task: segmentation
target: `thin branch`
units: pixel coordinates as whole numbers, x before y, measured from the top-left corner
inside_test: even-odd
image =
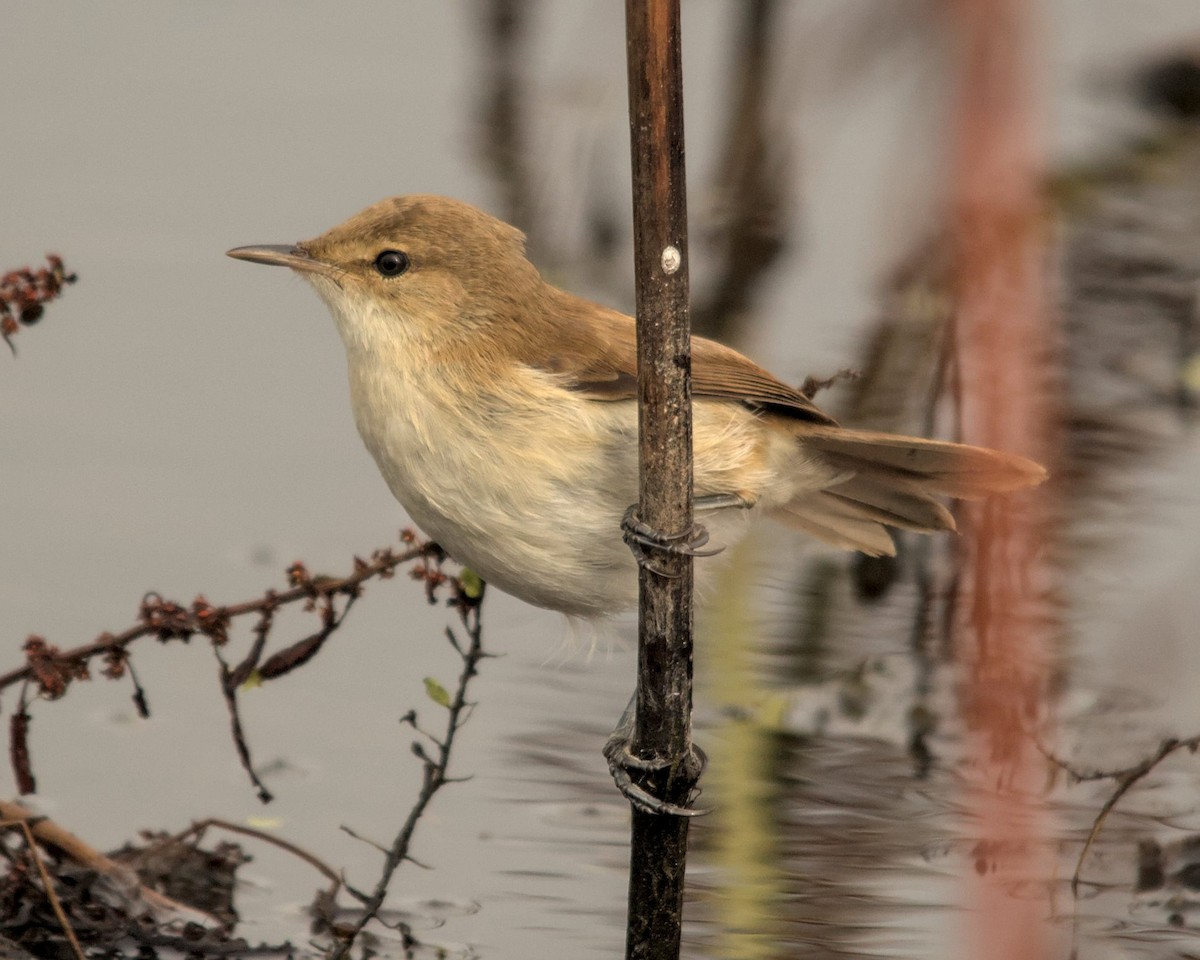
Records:
[[[254,769],[247,740],[241,722],[237,694],[239,687],[248,679],[258,661],[267,633],[260,620],[254,649],[239,665],[231,670],[222,656],[218,645],[214,644],[212,649],[221,669],[220,681],[222,692],[230,718],[232,735],[239,758],[262,802],[269,803],[274,798]],[[260,679],[271,679],[302,665],[313,657],[329,637],[342,623],[356,601],[358,594],[350,594],[340,615],[336,615],[332,597],[324,597],[322,612],[323,625],[320,630],[271,657],[258,671]]]
[[[167,842],[183,842],[194,836],[197,845],[207,830],[213,827],[256,839],[275,846],[293,855],[307,863],[327,878],[336,889],[342,885],[342,879],[340,875],[316,856],[294,844],[260,830],[240,825],[218,818],[207,818],[194,824],[172,837],[167,838]]]
[[[1169,738],[1162,740],[1154,754],[1131,766],[1116,770],[1104,770],[1082,771],[1057,756],[1035,739],[1036,748],[1051,762],[1064,771],[1077,782],[1092,782],[1102,780],[1113,780],[1118,785],[1097,814],[1077,860],[1071,883],[1072,895],[1078,898],[1083,864],[1109,815],[1126,793],[1147,776],[1168,757],[1182,749],[1195,753],[1200,747],[1200,734],[1187,739]]]
[[[141,637],[154,636],[161,642],[190,639],[197,634],[207,637],[220,666],[220,685],[230,716],[233,739],[241,761],[263,802],[269,802],[272,796],[255,773],[238,710],[237,690],[255,675],[262,681],[277,678],[307,663],[341,625],[362,592],[363,583],[372,578],[390,578],[398,565],[424,557],[433,562],[414,565],[412,576],[425,582],[429,596],[447,579],[440,567],[444,554],[435,544],[418,542],[415,534],[405,531],[400,535],[408,550],[377,549],[369,562],[355,557],[353,573],[344,578],[311,575],[302,562],[293,563],[286,572],[292,589],[280,593],[272,589],[253,600],[221,607],[213,606],[200,594],[188,608],[152,592],[143,596],[138,624],[117,635],[104,633],[91,643],[63,652],[40,636],[30,636],[25,642],[26,665],[0,676],[0,689],[21,682],[20,703],[10,720],[10,759],[21,794],[36,792],[28,745],[29,722],[27,689],[32,683],[43,698],[56,699],[64,695],[73,681],[90,679],[89,662],[99,656],[103,661],[102,673],[112,680],[129,675],[134,685],[134,701],[141,716],[148,716],[146,693],[133,674],[128,647]],[[278,608],[298,602],[321,617],[320,629],[260,662]],[[232,669],[220,652],[228,642],[233,620],[256,614],[255,639],[248,654]],[[340,596],[346,598],[339,615],[335,599]]]
[[[41,686],[41,693],[51,698],[60,697],[70,680],[86,677],[86,663],[99,656],[119,655],[136,640],[154,634],[159,640],[188,639],[197,633],[219,640],[232,620],[254,613],[263,615],[290,604],[341,595],[350,596],[357,594],[361,585],[372,578],[388,578],[403,564],[427,555],[436,545],[418,541],[410,531],[401,535],[409,547],[399,553],[389,548],[376,551],[369,562],[355,558],[355,571],[345,578],[313,577],[301,563],[295,563],[288,572],[293,588],[283,592],[268,591],[262,597],[240,603],[213,608],[199,597],[190,610],[150,593],[143,601],[140,622],[118,634],[102,634],[90,643],[62,652],[34,636],[26,641],[27,665],[0,675],[0,691],[22,680],[31,680]],[[84,668],[84,674],[66,673],[72,668]]]
[[[350,837],[373,848],[385,856],[389,853],[389,848],[358,833],[348,826],[343,824],[339,828]]]
[[[36,792],[36,783],[32,770],[28,742],[28,731],[31,718],[27,708],[27,684],[23,684],[17,711],[10,717],[10,760],[18,789],[22,794]]]
[[[467,636],[467,643],[454,643],[462,664],[456,688],[446,707],[447,715],[444,738],[434,740],[437,747],[436,759],[420,752],[424,766],[422,788],[390,848],[385,851],[385,862],[372,893],[363,900],[363,912],[353,923],[337,930],[338,941],[330,956],[330,960],[345,960],[359,934],[372,920],[376,919],[386,897],[392,876],[401,864],[406,861],[425,866],[411,856],[410,847],[416,826],[434,795],[446,784],[454,781],[447,773],[456,736],[465,722],[464,710],[468,712],[467,689],[472,678],[476,675],[479,662],[487,656],[482,649],[480,606],[482,594],[468,598],[454,580],[450,582],[456,591],[455,601]],[[359,839],[358,835],[343,826],[346,832]]]
[[[273,800],[273,795],[264,784],[254,769],[252,760],[241,721],[237,697],[237,684],[230,682],[231,672],[222,658],[218,649],[214,645],[213,652],[220,665],[221,673],[221,691],[229,714],[231,734],[239,760],[251,781],[261,802],[268,803]]]

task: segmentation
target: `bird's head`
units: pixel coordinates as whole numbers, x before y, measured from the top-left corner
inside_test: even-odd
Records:
[[[440,196],[412,195],[382,200],[316,238],[293,245],[239,247],[227,252],[232,258],[289,267],[309,281],[328,305],[348,346],[377,347],[380,337],[393,342],[447,343],[474,336],[489,325],[518,323],[543,281],[525,255],[524,235],[517,229],[465,203]]]

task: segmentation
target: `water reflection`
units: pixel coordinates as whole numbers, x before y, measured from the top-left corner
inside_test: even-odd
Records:
[[[781,562],[793,579],[794,621],[781,630],[777,608],[764,620],[759,558],[780,546],[772,541],[748,541],[727,566],[719,596],[703,619],[701,740],[711,756],[703,801],[716,809],[695,825],[686,944],[690,956],[735,957],[866,956],[961,957],[965,877],[1001,876],[1001,896],[1028,904],[1052,924],[1051,955],[1154,955],[1184,947],[1177,928],[1192,925],[1196,848],[1185,826],[1147,815],[1133,796],[1101,831],[1084,868],[1088,880],[1078,903],[1068,888],[1075,859],[1113,783],[1078,784],[1040,763],[1037,774],[999,785],[1017,805],[1000,815],[1035,818],[1045,832],[1001,829],[986,813],[994,791],[980,790],[978,757],[962,704],[964,670],[977,652],[955,640],[963,556],[957,546],[901,537],[898,558],[879,561],[786,551]],[[1195,389],[1186,376],[1196,352],[1196,292],[1200,223],[1175,211],[1199,209],[1200,139],[1175,125],[1097,167],[1056,178],[1050,193],[1063,213],[1057,305],[1063,320],[1062,342],[1045,359],[1063,361],[1063,419],[1056,484],[1069,498],[1060,518],[1068,539],[1052,556],[1071,586],[1043,593],[1039,614],[1058,638],[1042,663],[1007,661],[975,688],[1012,720],[1008,749],[1029,750],[1040,718],[1057,714],[1065,730],[1052,749],[1070,756],[1108,754],[1091,730],[1101,703],[1088,673],[1089,570],[1104,567],[1135,515],[1128,508],[1148,469],[1171,470],[1171,445],[1184,434]],[[728,113],[710,191],[719,214],[701,221],[697,234],[714,252],[713,286],[697,290],[696,329],[734,341],[753,327],[758,288],[796,231],[796,212],[784,202],[799,171],[770,113],[779,6],[763,1],[738,8]],[[834,397],[848,423],[896,431],[930,432],[944,409],[952,372],[953,259],[943,240],[925,243],[895,272],[858,362],[863,376]],[[521,759],[554,764],[556,784],[582,798],[600,785],[572,770],[562,757],[593,746],[601,732],[588,727],[546,752],[544,737],[529,738]],[[523,173],[498,147],[489,159],[517,215]],[[500,146],[510,142],[521,107],[496,93],[492,115]],[[498,62],[507,56],[511,24],[495,33]],[[1195,770],[1179,773],[1176,795],[1195,786]],[[1137,709],[1127,703],[1117,714],[1135,729]],[[1045,681],[1013,683],[1014,673],[1032,670]],[[620,827],[608,818],[603,831],[609,842]],[[1138,790],[1151,791],[1162,776],[1157,772]],[[493,8],[520,17],[513,4]]]
[[[311,235],[335,214],[391,192],[438,190],[476,200],[529,231],[535,258],[564,286],[616,305],[630,303],[623,49],[615,6],[486,0],[463,6],[433,3],[303,8],[291,18],[252,4],[190,9],[187,31],[169,4],[130,4],[126,10],[10,4],[7,54],[13,76],[39,77],[11,149],[10,217],[25,244],[45,219],[46,247],[79,252],[81,285],[4,375],[6,405],[6,617],[64,642],[122,622],[145,588],[237,599],[267,577],[239,547],[332,565],[389,537],[402,518],[366,463],[348,420],[340,364],[320,305],[231,278],[219,252],[247,238]],[[960,704],[965,648],[952,631],[958,558],[949,544],[902,536],[896,561],[830,555],[765,535],[731,559],[724,598],[708,611],[698,657],[699,740],[712,757],[702,801],[716,811],[696,824],[685,946],[690,957],[963,956],[965,883],[1010,853],[978,814],[977,775]],[[795,381],[854,365],[864,375],[820,398],[850,423],[926,433],[945,412],[952,259],[926,228],[944,163],[931,117],[944,115],[945,49],[930,32],[946,3],[729,2],[684,5],[696,319]],[[1055,301],[1061,313],[1063,544],[1055,558],[1066,582],[1051,600],[1065,626],[1043,674],[1058,733],[1045,745],[1082,772],[1127,767],[1199,729],[1195,486],[1200,460],[1191,420],[1199,387],[1200,167],[1188,57],[1144,74],[1140,94],[1163,109],[1147,116],[1116,85],[1079,94],[1078,63],[1051,49],[1067,120],[1126,118],[1139,137],[1053,179]],[[468,776],[422,826],[420,858],[437,869],[404,874],[394,904],[457,956],[615,956],[620,950],[628,827],[597,752],[631,688],[629,657],[546,666],[561,626],[497,595],[488,600],[490,662],[457,773]],[[339,822],[386,839],[419,772],[392,720],[421,699],[421,676],[445,674],[441,616],[403,586],[365,600],[346,644],[284,698],[247,697],[262,758],[282,757],[272,780],[282,832],[364,882],[378,871],[375,850],[338,834]],[[1083,863],[1078,902],[1069,878],[1112,782],[1076,783],[1053,766],[1030,793],[1047,805],[1046,872],[1007,877],[1004,894],[1031,900],[1080,958],[1194,954],[1197,759],[1183,750],[1122,796]],[[36,733],[48,809],[98,845],[221,810],[234,820],[260,813],[223,739],[227,720],[209,696],[210,663],[153,652],[144,667],[158,715],[148,724],[113,720],[113,691],[97,687],[39,711]],[[1199,29],[1194,0],[1158,1],[1136,19],[1116,0],[1055,0],[1043,9],[1077,48],[1100,45],[1088,62],[1121,63],[1130,49]],[[238,908],[258,923],[248,937],[303,942],[311,880],[259,851]],[[304,85],[305,123],[296,123],[294,85],[322,64],[321,82]],[[149,792],[135,785],[127,758],[160,775]],[[403,945],[383,938],[379,951],[402,957]],[[63,578],[85,585],[65,603]]]

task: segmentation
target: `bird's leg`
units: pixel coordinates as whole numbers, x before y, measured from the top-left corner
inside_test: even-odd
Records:
[[[618,790],[638,809],[646,813],[691,816],[705,812],[680,806],[658,798],[633,779],[635,775],[644,780],[665,772],[669,779],[683,778],[689,795],[698,781],[706,763],[706,755],[692,743],[683,761],[647,760],[634,755],[631,750],[636,718],[636,691],[605,745],[603,752]],[[675,576],[653,563],[650,552],[655,550],[668,554],[702,557],[715,555],[724,548],[702,550],[709,537],[703,526],[695,523],[685,535],[666,537],[639,519],[635,503],[627,509],[622,520],[623,538],[633,553],[639,565],[663,576]],[[692,507],[697,512],[731,508],[748,509],[754,505],[753,499],[737,494],[715,494],[696,498]]]
[[[748,509],[752,508],[757,501],[745,495],[736,493],[732,494],[712,494],[699,497],[694,500],[693,506],[694,512],[704,512],[727,508]]]
[[[633,504],[626,510],[621,523],[624,541],[631,549],[639,565],[667,578],[676,576],[653,562],[651,554],[655,551],[673,555],[682,555],[696,557],[710,557],[722,552],[723,547],[706,550],[702,549],[709,540],[708,532],[702,525],[694,523],[686,533],[673,536],[663,534],[642,521],[637,514],[638,504]],[[739,494],[717,494],[697,497],[692,508],[697,512],[703,512],[734,507],[748,510],[754,503]]]
[[[677,576],[654,562],[651,552],[656,551],[667,554],[697,557],[711,556],[720,552],[720,548],[709,550],[700,549],[708,542],[709,535],[702,525],[693,523],[690,529],[682,534],[671,536],[663,534],[640,519],[637,514],[638,504],[633,504],[625,512],[621,524],[624,541],[630,548],[639,565],[661,576],[672,578]]]
[[[648,760],[635,756],[630,750],[636,716],[636,692],[629,702],[603,749],[611,775],[618,789],[636,809],[648,814],[693,817],[709,811],[680,806],[663,800],[655,796],[634,780],[635,775],[647,776],[667,771],[670,779],[681,779],[690,795],[701,775],[707,762],[706,754],[692,743],[688,754],[677,766],[668,760]]]

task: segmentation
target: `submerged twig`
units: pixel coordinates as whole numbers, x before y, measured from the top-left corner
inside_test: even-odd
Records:
[[[1171,738],[1163,739],[1154,753],[1136,764],[1122,769],[1082,771],[1058,757],[1035,740],[1039,751],[1052,763],[1064,771],[1076,782],[1089,782],[1103,780],[1112,780],[1116,782],[1116,788],[1106,800],[1094,819],[1091,828],[1077,859],[1071,882],[1072,893],[1077,899],[1083,865],[1108,816],[1127,792],[1147,776],[1167,758],[1181,749],[1194,753],[1200,748],[1200,734],[1187,739]]]

